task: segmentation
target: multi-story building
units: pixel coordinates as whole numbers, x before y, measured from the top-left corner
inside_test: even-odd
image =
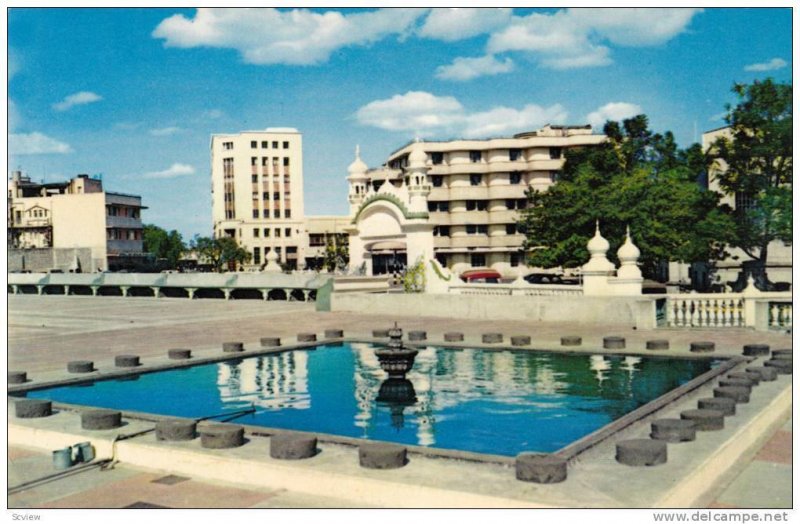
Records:
[[[473,267],[491,267],[507,277],[515,276],[522,257],[520,249],[525,237],[517,231],[518,211],[526,205],[527,188],[545,190],[556,181],[564,162],[564,152],[567,148],[594,146],[605,140],[605,136],[592,133],[591,126],[562,126],[548,125],[536,131],[517,134],[512,137],[491,139],[412,142],[392,153],[382,168],[367,170],[358,159],[349,170],[351,213],[355,220],[361,207],[374,201],[371,196],[394,187],[397,198],[403,199],[403,188],[416,185],[408,177],[409,157],[414,149],[421,147],[424,151],[427,183],[430,187],[427,196],[427,221],[433,228],[435,256],[442,265],[458,273]],[[364,244],[375,251],[366,253],[372,273],[386,272],[393,266],[406,263],[404,245],[395,241]],[[416,212],[416,220],[425,212]],[[351,250],[355,237],[351,234]]]
[[[347,231],[350,225],[350,218],[346,216],[307,216],[304,224],[308,242],[304,247],[305,253],[305,264],[306,268],[315,270],[323,268],[326,248],[330,244],[337,247],[348,245],[348,235]]]
[[[52,183],[37,183],[15,170],[8,185],[8,224],[9,270],[79,270],[87,272],[133,268],[144,259],[141,215],[142,205],[140,196],[105,191],[101,180],[82,174],[66,182]]]
[[[252,254],[251,262],[244,269],[258,269],[266,265],[266,254],[273,249],[279,256],[279,262],[290,269],[298,268],[304,264],[304,247],[307,243],[304,223],[303,188],[302,134],[293,128],[269,128],[263,131],[249,131],[233,134],[214,134],[211,139],[212,208],[213,222],[213,233],[216,238],[231,237]]]

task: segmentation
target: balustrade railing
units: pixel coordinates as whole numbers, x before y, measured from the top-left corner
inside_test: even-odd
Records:
[[[683,296],[668,296],[666,307],[667,325],[677,327],[741,327],[745,326],[743,297],[738,294],[695,294]]]
[[[787,302],[769,301],[769,306],[768,310],[769,314],[768,327],[772,329],[792,329],[792,305],[791,301]]]
[[[449,290],[451,294],[473,295],[496,296],[520,295],[521,296],[561,296],[566,295],[579,296],[583,294],[582,288],[578,286],[568,285],[542,285],[523,283],[525,284],[495,284],[473,283],[450,285]]]

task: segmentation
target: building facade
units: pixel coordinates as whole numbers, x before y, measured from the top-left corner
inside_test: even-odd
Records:
[[[211,137],[211,164],[213,232],[215,238],[229,237],[234,239],[252,255],[250,262],[243,267],[247,270],[258,270],[265,266],[267,253],[274,250],[281,265],[291,269],[300,269],[305,265],[304,249],[307,244],[304,221],[303,186],[302,134],[293,128],[269,128],[263,131],[249,131],[233,134],[216,134]]]
[[[368,266],[368,274],[381,274],[411,262],[406,250],[407,244],[396,234],[381,241],[376,231],[376,242],[366,241],[356,223],[365,216],[365,207],[382,199],[387,202],[392,198],[409,206],[413,196],[421,200],[423,209],[405,213],[401,220],[423,221],[432,228],[434,255],[441,265],[457,273],[476,267],[488,267],[496,270],[506,277],[516,276],[524,255],[519,251],[525,238],[516,228],[518,213],[527,203],[525,192],[530,188],[545,191],[556,181],[564,162],[564,151],[570,148],[594,146],[605,140],[605,136],[592,133],[591,126],[547,126],[536,131],[521,133],[508,138],[419,142],[409,144],[392,153],[383,167],[369,170],[359,158],[349,167],[351,218],[356,227],[350,236],[350,259]],[[428,187],[423,190],[411,174],[409,157],[414,150],[421,150],[425,155],[417,160],[424,166],[422,174]]]
[[[140,196],[105,191],[101,180],[80,175],[66,182],[54,183],[36,183],[16,170],[8,185],[7,243],[10,251],[9,270],[23,270],[40,271],[52,269],[89,272],[125,269],[134,267],[146,258],[143,247],[141,211],[147,208],[142,205]]]

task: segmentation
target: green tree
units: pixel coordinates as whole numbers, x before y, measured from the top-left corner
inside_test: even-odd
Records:
[[[736,237],[733,244],[763,267],[767,260],[769,243],[775,240],[792,241],[792,85],[775,83],[770,79],[748,85],[734,84],[733,91],[740,99],[736,106],[727,105],[726,121],[730,127],[730,136],[723,136],[715,142],[712,152],[718,161],[714,175],[724,193],[737,196],[741,206],[737,207],[735,215]]]
[[[221,272],[225,269],[235,269],[242,264],[246,263],[252,258],[252,254],[239,245],[234,238],[226,237],[219,238],[201,237],[196,235],[191,242],[192,249],[196,250],[199,256],[205,258],[213,266],[216,271]]]
[[[622,122],[608,122],[603,130],[609,139],[599,146],[567,151],[565,164],[559,180],[545,192],[528,190],[528,207],[522,211],[518,227],[527,236],[523,247],[529,254],[529,264],[541,267],[579,267],[589,259],[586,243],[594,234],[596,221],[600,222],[603,236],[611,243],[609,258],[616,262],[616,250],[624,242],[625,228],[629,225],[634,242],[642,252],[639,262],[646,278],[657,278],[660,263],[664,261],[694,262],[719,260],[725,257],[725,245],[730,238],[733,225],[729,207],[720,205],[720,195],[700,187],[696,180],[705,163],[700,147],[696,144],[685,150],[678,148],[671,133],[654,134],[649,130],[646,116],[640,115]]]
[[[183,241],[181,234],[175,230],[167,231],[157,226],[150,224],[143,225],[143,247],[145,252],[153,254],[158,259],[165,259],[170,268],[176,267],[178,262],[186,250],[186,246]]]
[[[339,240],[335,237],[328,237],[323,256],[323,262],[324,266],[328,271],[332,272],[337,269],[344,268],[349,262],[349,255],[348,242]]]

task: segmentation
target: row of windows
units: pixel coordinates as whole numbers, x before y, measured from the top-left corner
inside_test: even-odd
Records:
[[[465,200],[466,211],[486,211],[490,200]],[[429,212],[448,212],[450,209],[450,201],[428,201],[428,208]],[[505,209],[510,210],[525,209],[527,205],[527,199],[505,199]]]
[[[107,216],[117,216],[135,218],[140,218],[140,209],[126,206],[120,206],[110,205],[106,206],[107,210]]]
[[[281,213],[280,209],[273,209],[273,218],[281,218]],[[291,209],[284,209],[283,214],[283,218],[291,218]],[[252,217],[257,220],[260,216],[258,209],[252,209]],[[269,211],[268,209],[263,209],[263,218],[270,218]]]
[[[516,185],[522,183],[522,172],[511,172],[509,175],[509,184]],[[483,174],[470,174],[470,186],[479,186],[483,184]],[[433,187],[442,187],[444,182],[444,176],[440,175],[432,175],[430,176]],[[555,175],[551,172],[551,181]]]
[[[475,163],[483,162],[483,151],[477,150],[473,150],[469,152],[470,162]],[[444,163],[444,152],[431,152],[431,163],[434,165],[440,165]],[[509,149],[509,160],[514,161],[523,160],[522,150],[518,148]],[[562,148],[558,147],[549,147],[549,155],[551,159],[560,159],[562,156]]]
[[[479,253],[472,253],[470,256],[470,263],[471,267],[486,267],[486,258],[485,254]],[[443,253],[439,253],[435,255],[437,260],[443,267],[448,267],[448,261],[449,255]],[[510,267],[518,267],[520,260],[520,253],[511,253],[510,260]]]
[[[269,149],[269,141],[261,141],[261,149]],[[250,143],[252,149],[258,149],[259,142],[254,140]],[[283,149],[289,149],[290,145],[290,141],[283,141],[282,146],[283,144]],[[278,149],[279,141],[272,141],[272,149]]]
[[[272,164],[273,168],[277,169],[281,158],[283,166],[287,167],[290,165],[290,161],[289,157],[276,157],[272,157]],[[261,167],[267,167],[268,163],[270,157],[261,157]],[[251,157],[251,166],[258,166],[258,157]]]
[[[466,233],[469,235],[488,235],[488,225],[466,225]],[[435,226],[433,232],[433,236],[450,237],[451,235],[451,226],[447,225],[442,225],[438,226]],[[513,235],[517,234],[517,224],[505,224],[505,235]]]
[[[128,230],[124,229],[108,228],[107,231],[107,240],[142,240],[142,230]]]
[[[292,235],[292,228],[287,227],[285,228],[274,228],[274,232],[272,235],[276,238],[281,238],[281,232],[283,229],[283,234],[285,238],[290,238]],[[263,238],[269,238],[273,229],[271,228],[263,228]],[[261,228],[253,228],[253,238],[260,238]]]
[[[29,217],[36,218],[46,218],[48,215],[48,211],[44,209],[38,208],[34,209],[29,209],[26,213]]]
[[[252,260],[254,264],[261,264],[261,255],[262,251],[261,247],[254,247],[253,250],[253,260]],[[297,246],[287,246],[286,251],[287,255],[293,254],[297,253]],[[282,251],[282,247],[275,247],[276,254],[280,257]],[[264,247],[263,252],[265,256],[270,252],[271,248],[269,247]]]
[[[280,192],[273,192],[272,195],[274,201],[280,201]],[[262,192],[262,200],[269,200],[270,192]],[[252,196],[253,199],[257,201],[259,194],[257,191],[253,191]],[[284,198],[288,200],[290,197],[290,192],[284,192]]]

